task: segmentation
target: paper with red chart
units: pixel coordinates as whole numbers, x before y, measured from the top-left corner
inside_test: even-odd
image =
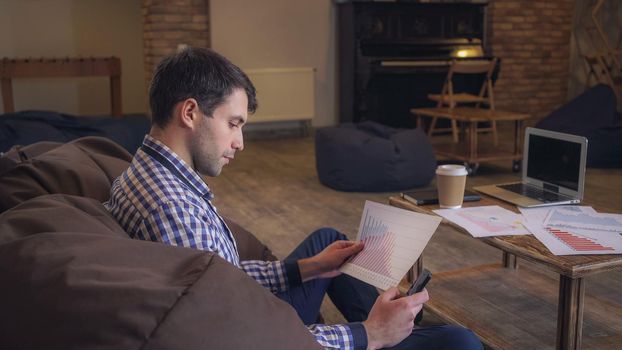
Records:
[[[522,225],[523,219],[521,215],[502,208],[498,206],[480,206],[474,207],[455,209],[444,209],[434,210],[435,213],[460,226],[466,230],[474,237],[485,237],[505,235],[522,235],[529,234],[529,231]]]
[[[572,206],[550,207],[545,214],[544,210],[537,214],[538,220],[526,220],[525,225],[532,234],[541,241],[553,255],[622,254],[622,215],[614,214],[598,213],[590,207]],[[530,215],[536,213],[532,211],[523,211],[523,215]]]
[[[539,223],[544,224],[551,210],[562,209],[568,210],[574,212],[586,213],[587,214],[593,213],[593,214],[597,213],[593,208],[589,206],[569,205],[557,205],[559,206],[539,207],[531,208],[517,207],[523,216],[524,219],[533,223]]]
[[[545,226],[535,223],[528,222],[524,224],[534,235],[539,241],[543,243],[552,254],[557,255],[616,254],[622,254],[622,233],[607,231],[589,230],[563,227]]]
[[[440,223],[441,217],[423,214],[369,201],[366,201],[357,236],[357,241],[363,241],[365,245],[362,251],[342,266],[340,270],[345,273],[381,289],[385,290],[393,286],[397,286],[402,278],[413,265],[419,257]]]

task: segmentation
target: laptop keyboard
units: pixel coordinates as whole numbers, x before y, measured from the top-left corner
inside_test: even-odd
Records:
[[[545,203],[562,201],[567,199],[567,197],[556,194],[557,193],[548,192],[538,188],[520,183],[514,183],[512,184],[498,185],[500,188],[519,194],[545,202]]]

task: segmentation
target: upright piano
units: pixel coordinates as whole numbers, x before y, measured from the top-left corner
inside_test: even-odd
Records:
[[[415,121],[408,111],[414,107],[427,107],[435,104],[427,99],[428,93],[440,93],[451,60],[455,58],[466,59],[487,57],[490,53],[487,40],[487,1],[392,1],[336,0],[335,4],[337,12],[337,31],[339,118],[340,122],[358,122],[370,120],[397,127],[415,127]],[[458,89],[479,92],[481,81],[464,81]]]

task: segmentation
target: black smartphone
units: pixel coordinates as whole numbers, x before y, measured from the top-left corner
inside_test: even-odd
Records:
[[[421,190],[410,191],[401,193],[401,197],[412,203],[417,205],[421,205],[438,204],[438,196],[437,189],[419,189]],[[478,194],[467,189],[464,194],[463,200],[464,202],[475,201],[479,201],[482,197]]]
[[[429,281],[431,279],[432,275],[430,271],[426,269],[423,269],[422,273],[419,275],[415,282],[413,282],[407,293],[408,296],[421,292]]]

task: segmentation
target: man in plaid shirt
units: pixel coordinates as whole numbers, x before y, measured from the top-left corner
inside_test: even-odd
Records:
[[[128,169],[113,183],[110,200],[104,204],[132,237],[214,252],[232,264],[244,270],[249,276],[294,307],[317,341],[326,348],[343,349],[377,349],[395,346],[395,349],[481,349],[481,345],[473,333],[460,327],[442,326],[413,329],[414,318],[428,299],[427,290],[403,298],[396,288],[391,288],[379,296],[375,288],[339,272],[339,267],[350,257],[364,249],[362,244],[349,241],[344,235],[332,229],[322,229],[312,233],[284,262],[240,261],[235,239],[211,202],[213,194],[200,175],[218,176],[224,166],[234,159],[235,152],[243,149],[242,128],[257,106],[254,87],[246,75],[224,57],[209,49],[187,48],[162,60],[157,69],[149,90],[152,115],[152,127]],[[323,297],[327,292],[349,323],[341,325],[315,324]]]

